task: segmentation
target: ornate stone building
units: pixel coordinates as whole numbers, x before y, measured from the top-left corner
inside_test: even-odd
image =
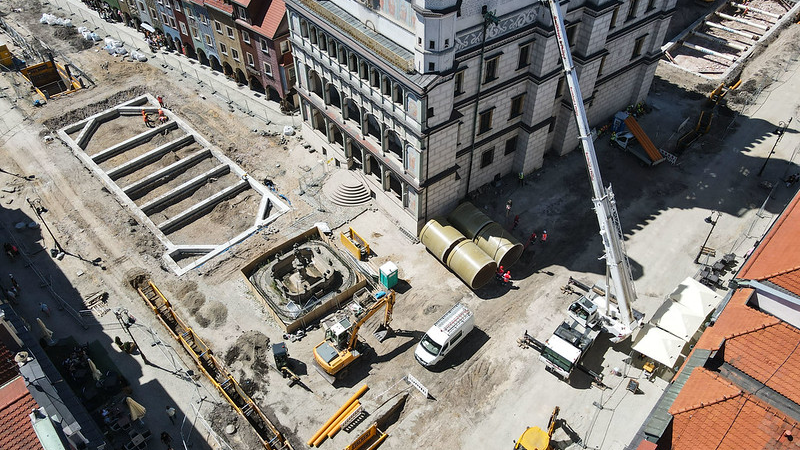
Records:
[[[415,234],[428,219],[446,213],[471,192],[507,174],[528,173],[541,167],[546,151],[561,155],[578,147],[577,133],[548,8],[537,1],[505,0],[286,0],[306,138],[342,166],[359,172],[381,206],[406,230]],[[572,0],[564,4],[567,29],[591,125],[606,121],[617,111],[645,99],[659,58],[660,50],[676,0]]]

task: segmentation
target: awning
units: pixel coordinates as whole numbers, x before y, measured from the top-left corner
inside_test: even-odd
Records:
[[[150,25],[146,23],[142,23],[140,27],[150,32],[155,32],[156,30]]]
[[[632,348],[639,353],[648,357],[670,368],[674,368],[676,362],[681,354],[686,342],[668,332],[650,324],[644,324],[639,331],[633,343]]]
[[[673,367],[685,345],[689,343],[711,313],[721,301],[721,297],[708,287],[689,277],[678,285],[653,315],[651,319],[641,330],[634,341],[633,349],[642,354],[669,367]]]

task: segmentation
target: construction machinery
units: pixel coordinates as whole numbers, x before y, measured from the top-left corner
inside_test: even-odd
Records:
[[[281,373],[283,377],[289,379],[288,386],[291,387],[296,384],[310,391],[310,388],[303,383],[300,378],[292,369],[290,360],[288,350],[284,342],[280,342],[272,345],[272,351],[274,360],[277,370]]]
[[[550,7],[557,41],[578,127],[580,141],[582,146],[593,191],[594,210],[596,214],[605,251],[604,256],[610,288],[605,290],[604,294],[586,299],[597,307],[601,329],[611,334],[610,340],[615,343],[628,338],[641,322],[642,315],[633,311],[630,305],[637,299],[629,261],[624,250],[623,237],[614,197],[611,187],[606,188],[603,184],[586,114],[583,100],[568,41],[560,2],[553,0],[541,0]]]
[[[323,327],[325,331],[325,339],[314,348],[315,369],[332,385],[337,376],[343,376],[347,367],[362,355],[358,348],[359,344],[358,335],[360,329],[368,319],[385,307],[384,319],[374,334],[379,341],[384,340],[388,334],[395,300],[395,294],[393,290],[377,292],[374,296],[369,296],[373,301],[366,306],[357,300],[345,306],[343,314],[335,315],[331,320],[323,321]]]
[[[557,417],[561,409],[557,405],[552,412],[546,431],[536,427],[528,427],[515,444],[514,450],[551,450],[550,441],[555,431],[557,421]]]

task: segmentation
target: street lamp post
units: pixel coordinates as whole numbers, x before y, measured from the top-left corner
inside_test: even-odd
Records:
[[[764,162],[757,175],[761,176],[770,158],[774,154],[777,145],[780,141],[786,130],[793,120],[793,116],[785,123],[781,121],[775,131],[777,138],[770,152]]]
[[[712,211],[711,215],[710,215],[704,219],[705,222],[711,224],[711,229],[710,229],[706,238],[704,242],[701,246],[699,251],[694,261],[695,264],[699,263],[699,260],[702,255],[704,250],[717,223],[721,215],[721,213],[717,211]],[[713,217],[715,213],[717,215],[715,220]]]

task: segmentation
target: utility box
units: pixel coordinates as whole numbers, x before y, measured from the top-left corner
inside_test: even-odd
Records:
[[[392,262],[387,262],[379,268],[380,276],[380,283],[388,289],[393,288],[397,284],[398,280],[398,269],[396,265]]]

